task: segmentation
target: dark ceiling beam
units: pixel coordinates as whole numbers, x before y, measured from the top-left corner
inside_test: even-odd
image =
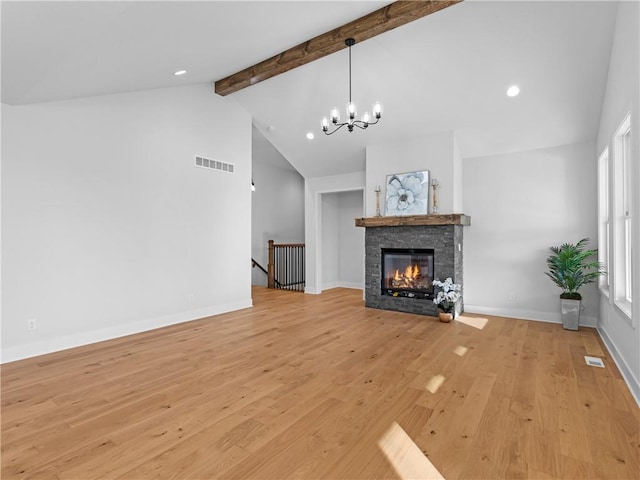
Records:
[[[351,37],[358,43],[458,3],[463,0],[414,0],[412,1],[397,1],[346,24],[289,49],[277,55],[215,82],[215,93],[224,96],[273,77],[336,52],[345,48],[345,39]]]

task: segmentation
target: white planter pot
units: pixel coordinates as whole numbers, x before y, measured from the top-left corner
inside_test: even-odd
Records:
[[[578,330],[580,314],[581,304],[581,300],[565,299],[561,299],[561,309],[563,325],[563,329],[574,330]]]

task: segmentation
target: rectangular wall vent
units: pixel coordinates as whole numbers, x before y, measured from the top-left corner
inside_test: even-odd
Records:
[[[199,156],[195,156],[195,166],[205,168],[217,170],[229,173],[234,173],[234,164],[219,161]]]

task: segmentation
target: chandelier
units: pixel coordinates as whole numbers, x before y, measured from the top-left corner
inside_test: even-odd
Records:
[[[331,122],[333,125],[333,130],[329,131],[330,123],[326,116],[322,118],[322,130],[327,135],[331,135],[346,125],[349,132],[353,132],[354,126],[364,130],[370,125],[373,125],[379,122],[382,112],[382,105],[377,101],[373,106],[373,114],[376,120],[371,122],[371,118],[368,112],[365,112],[360,119],[356,119],[356,115],[357,111],[356,106],[352,101],[351,90],[351,47],[357,42],[352,38],[347,38],[345,44],[349,50],[349,101],[346,106],[348,121],[340,123],[340,115],[339,110],[335,107],[330,111]]]

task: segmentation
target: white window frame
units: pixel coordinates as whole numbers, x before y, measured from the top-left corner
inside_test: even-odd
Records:
[[[631,116],[629,112],[616,131],[613,143],[614,153],[612,190],[613,196],[613,280],[614,304],[632,321],[633,260],[634,254],[632,247],[632,193],[631,164],[632,160],[631,143]]]
[[[598,284],[600,290],[608,299],[610,294],[610,286],[609,275],[610,269],[609,252],[611,251],[610,244],[611,234],[610,230],[609,165],[609,149],[607,146],[598,158],[598,261],[605,267],[606,274],[600,276]]]

